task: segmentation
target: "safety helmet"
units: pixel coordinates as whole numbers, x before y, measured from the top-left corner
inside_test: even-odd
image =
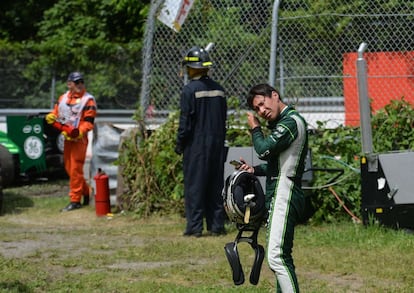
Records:
[[[213,64],[209,56],[208,52],[204,49],[197,46],[195,46],[188,50],[182,62],[182,66],[185,66],[198,69],[208,68],[212,66]]]
[[[71,72],[68,77],[67,80],[67,81],[71,81],[75,82],[79,80],[83,80],[83,75],[79,72]]]
[[[264,219],[267,212],[265,206],[265,196],[258,178],[253,174],[243,170],[239,170],[234,172],[226,179],[225,186],[222,193],[225,211],[231,221],[241,225],[244,225],[254,227],[260,226]],[[246,224],[245,217],[247,206],[250,210],[250,215],[247,223]]]

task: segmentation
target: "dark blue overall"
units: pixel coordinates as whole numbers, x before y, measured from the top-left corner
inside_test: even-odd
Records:
[[[177,138],[177,148],[183,150],[185,212],[187,223],[185,234],[201,233],[203,229],[203,218],[206,218],[207,230],[216,233],[224,232],[224,212],[221,194],[224,182],[223,180],[225,156],[225,147],[224,147],[226,128],[227,105],[224,90],[218,83],[206,76],[202,76],[189,82],[183,89],[180,102],[180,117]]]

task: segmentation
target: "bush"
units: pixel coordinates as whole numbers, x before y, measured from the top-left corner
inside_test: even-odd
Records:
[[[318,209],[312,219],[318,222],[328,222],[351,216],[345,213],[343,205],[350,210],[351,214],[360,217],[361,189],[360,191],[361,179],[359,173],[360,165],[359,161],[362,150],[360,129],[356,127],[348,127],[342,126],[335,129],[326,129],[323,123],[319,123],[317,128],[310,137],[310,147],[313,152],[313,160],[314,166],[324,168],[342,168],[344,173],[331,188],[326,187],[333,175],[328,172],[318,172],[313,183],[313,189],[309,192],[312,197],[312,203]],[[414,125],[414,111],[412,105],[403,98],[392,101],[373,115],[371,123],[372,127],[374,152],[379,153],[397,150],[409,150],[414,148],[414,134],[412,130]],[[343,204],[339,202],[334,193],[339,196]]]
[[[135,211],[139,216],[147,216],[154,213],[183,213],[183,187],[182,156],[176,155],[174,151],[175,141],[178,125],[178,112],[174,112],[169,117],[166,123],[150,135],[143,127],[138,127],[139,131],[132,132],[130,137],[123,144],[119,155],[118,164],[124,168],[122,174],[125,182],[126,190],[122,198],[126,209]],[[356,217],[360,217],[360,202],[361,198],[360,187],[359,160],[361,153],[361,138],[359,128],[353,127],[341,126],[335,129],[326,129],[325,123],[318,123],[318,127],[310,133],[309,143],[313,156],[313,166],[328,169],[343,169],[344,174],[337,178],[333,172],[315,171],[311,189],[306,191],[311,198],[313,204],[317,209],[312,219],[317,222],[328,222],[350,217],[344,212],[343,204]],[[372,116],[373,140],[375,152],[386,152],[394,150],[412,149],[414,142],[413,124],[414,120],[414,111],[412,105],[403,99],[393,101]],[[250,135],[237,98],[230,98],[228,102],[230,109],[235,109],[229,116],[227,137],[229,146],[251,146]],[[336,194],[343,203],[339,202],[335,195]]]
[[[413,132],[414,126],[414,109],[412,105],[402,97],[400,100],[393,100],[382,109],[379,110],[374,116],[372,120],[374,150],[377,152],[386,152],[396,150],[410,150],[414,149],[414,136]]]
[[[117,164],[123,167],[122,174],[125,186],[125,190],[121,200],[124,208],[128,210],[133,210],[140,216],[148,216],[154,213],[166,214],[167,213],[182,213],[184,208],[183,199],[183,185],[182,156],[178,156],[174,151],[175,143],[175,137],[178,127],[178,113],[174,112],[169,117],[167,121],[156,131],[149,133],[142,127],[143,123],[137,123],[142,126],[137,128],[141,131],[133,131],[129,138],[125,140],[121,147]],[[136,120],[140,121],[139,116]]]
[[[313,205],[316,209],[313,220],[319,222],[330,222],[346,216],[343,207],[333,193],[336,193],[347,208],[357,217],[359,217],[360,197],[359,155],[361,150],[360,141],[360,132],[358,128],[341,126],[335,129],[325,129],[323,124],[319,124],[317,129],[309,136],[309,146],[312,151],[313,163],[313,167],[323,169],[314,173],[314,179],[311,190],[306,192],[311,198]],[[328,172],[337,169],[343,169],[343,174],[336,172]]]

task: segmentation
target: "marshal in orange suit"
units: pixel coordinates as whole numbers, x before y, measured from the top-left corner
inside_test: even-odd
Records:
[[[60,211],[65,212],[75,210],[82,207],[81,200],[83,196],[83,205],[89,205],[89,195],[90,189],[85,179],[83,170],[88,143],[88,137],[87,133],[94,128],[94,122],[97,112],[97,105],[94,97],[86,91],[83,75],[79,72],[73,72],[68,75],[67,83],[68,91],[60,96],[52,111],[45,117],[47,123],[60,130],[65,139],[64,144],[64,161],[65,169],[69,177],[69,182],[70,192],[69,190],[70,203]]]

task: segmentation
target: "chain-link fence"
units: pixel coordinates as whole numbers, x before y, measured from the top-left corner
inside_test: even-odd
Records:
[[[378,109],[393,99],[404,97],[410,101],[414,101],[414,43],[413,39],[414,1],[387,1],[383,0],[353,1],[287,1],[253,0],[240,1],[230,0],[195,0],[193,5],[180,31],[176,32],[156,19],[164,1],[158,0],[152,3],[147,28],[145,43],[145,58],[141,99],[141,105],[146,108],[150,105],[158,113],[164,113],[178,108],[179,97],[184,80],[180,75],[182,58],[187,49],[195,45],[205,46],[211,42],[215,44],[210,53],[215,65],[210,75],[224,86],[229,97],[239,98],[244,107],[244,97],[251,86],[258,83],[269,82],[279,89],[285,100],[296,104],[311,125],[315,125],[317,120],[328,121],[327,127],[341,124],[358,125],[359,117],[356,76],[356,61],[358,48],[363,41],[368,44],[365,56],[368,66],[368,88],[373,108]],[[178,5],[184,1],[176,1]]]

